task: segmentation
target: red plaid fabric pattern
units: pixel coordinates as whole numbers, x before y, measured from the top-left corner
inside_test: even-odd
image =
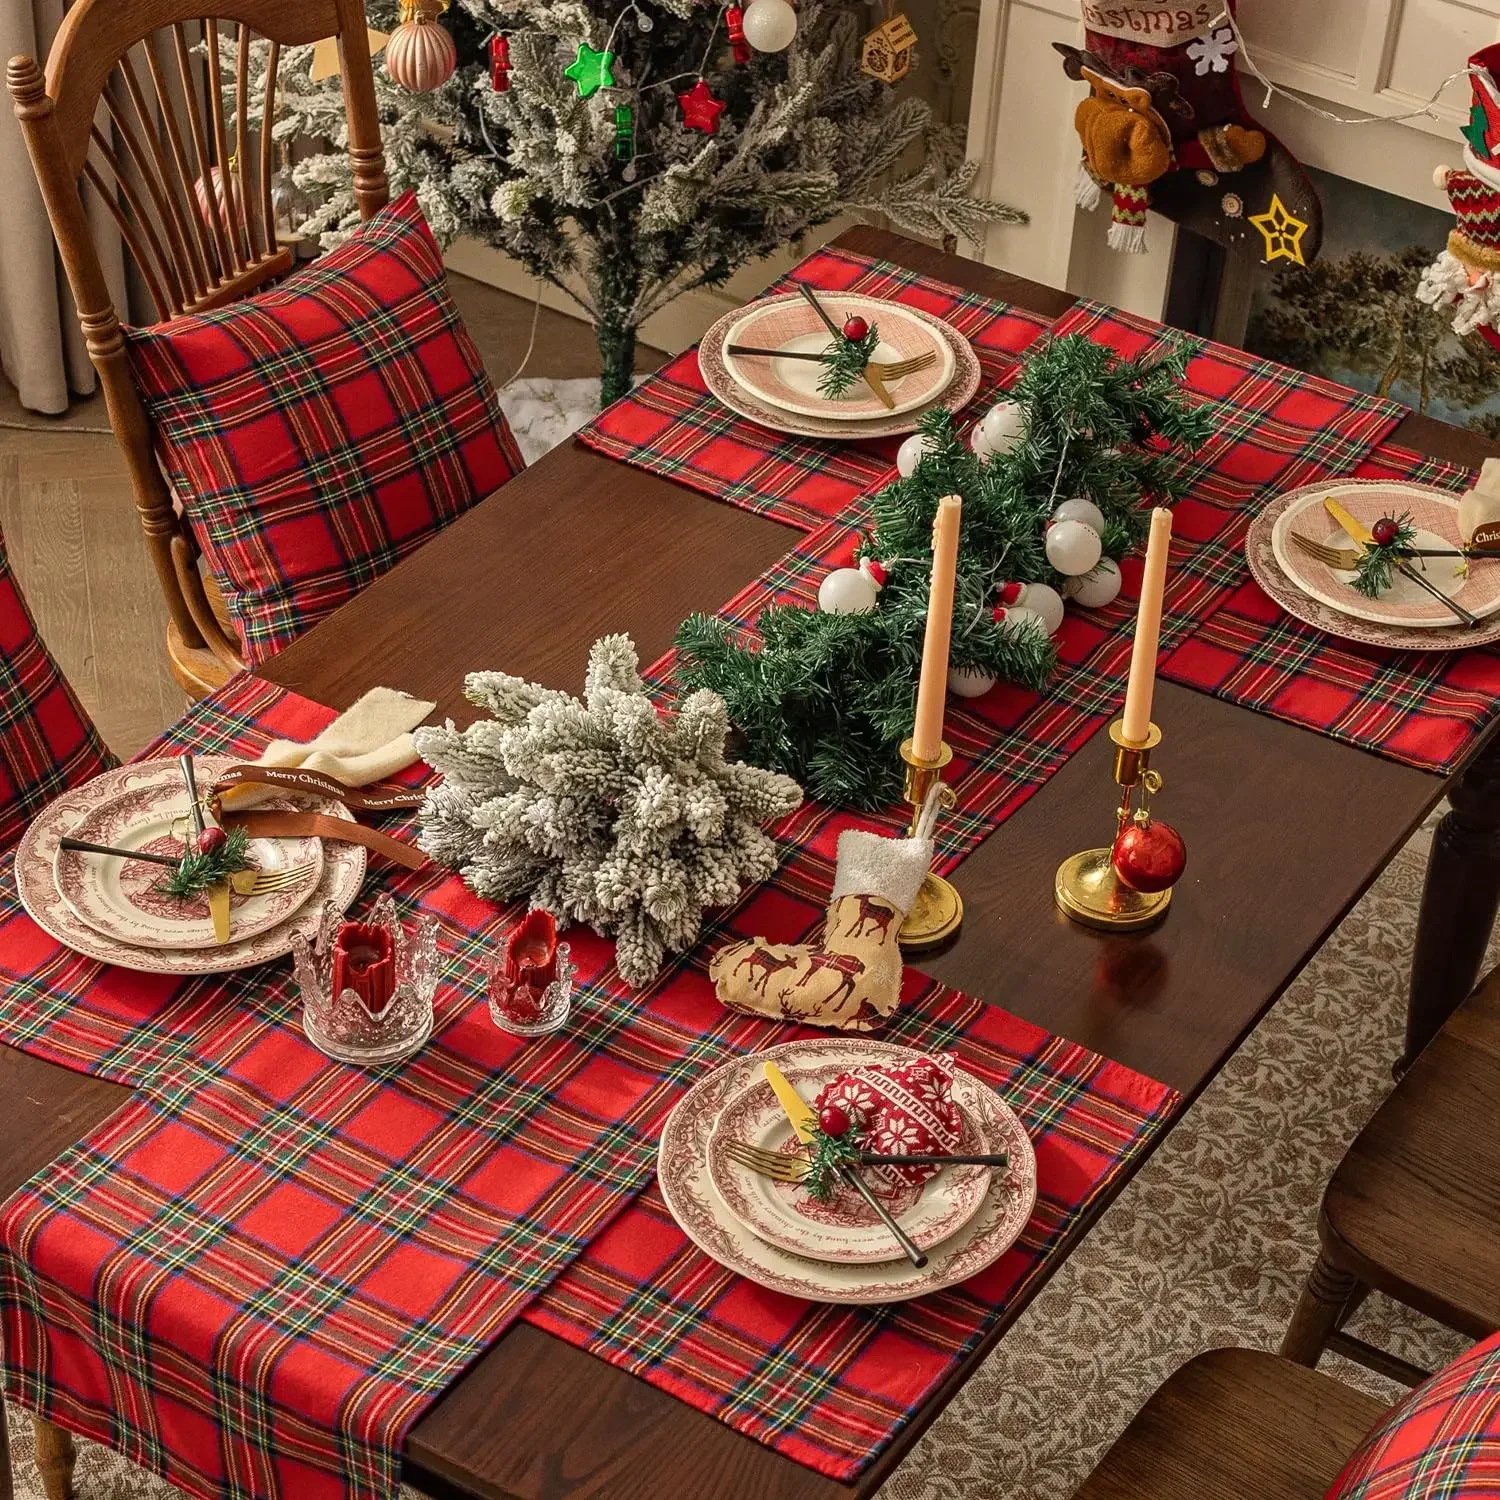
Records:
[[[1308,728],[1412,766],[1443,773],[1453,770],[1500,708],[1500,650],[1490,645],[1457,652],[1388,652],[1331,637],[1288,616],[1249,578],[1234,589],[1162,666],[1163,677]],[[1399,479],[1460,492],[1472,486],[1473,471],[1389,443],[1379,446],[1354,472],[1355,477]]]
[[[42,639],[15,578],[0,539],[0,851],[14,846],[35,813],[59,794],[116,764]]]
[[[226,602],[250,664],[262,662],[512,476],[523,465],[496,393],[447,289],[441,254],[410,191],[355,230],[344,244],[271,290],[217,310],[125,332],[132,370],[153,422],[158,452]]]
[[[1391,1409],[1360,1446],[1330,1490],[1326,1500],[1478,1500],[1500,1496],[1500,1336],[1489,1337],[1422,1384]]]
[[[695,345],[605,410],[576,435],[581,444],[737,506],[806,530],[840,514],[853,500],[892,477],[899,438],[833,444],[779,434],[737,416],[709,393],[700,373]],[[1048,324],[1042,315],[1008,306],[885,262],[831,247],[816,252],[770,288],[769,296],[790,290],[801,280],[821,289],[894,299],[944,318],[969,339],[980,358],[983,376],[979,393],[963,414],[970,419],[994,399],[995,388],[1014,367],[1015,359]]]

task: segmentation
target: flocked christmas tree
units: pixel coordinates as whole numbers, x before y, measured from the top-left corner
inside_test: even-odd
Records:
[[[1024,214],[968,195],[976,164],[963,161],[961,132],[936,124],[927,106],[862,69],[861,62],[892,75],[910,62],[891,19],[870,45],[856,0],[751,0],[744,10],[717,0],[458,0],[435,22],[441,0],[367,0],[370,26],[389,31],[425,5],[421,24],[444,26],[456,42],[457,70],[442,84],[417,92],[392,80],[389,63],[375,69],[384,145],[393,190],[413,186],[440,241],[466,234],[501,248],[580,303],[597,329],[606,402],[628,389],[637,331],[644,320],[686,290],[713,284],[843,211],[886,216],[897,226],[925,236],[978,235],[989,221],[1024,222]],[[297,162],[296,181],[316,203],[304,226],[327,239],[355,220],[338,80],[310,81],[310,49],[291,49],[282,60],[280,138],[327,141],[334,149]],[[442,71],[436,49],[407,49],[395,71],[410,83],[430,84]],[[904,162],[917,141],[925,142],[926,158],[913,171]]]
[[[961,441],[950,414],[940,409],[924,417],[920,462],[873,499],[873,524],[858,551],[883,587],[869,589],[868,608],[854,614],[784,605],[767,607],[757,621],[760,642],[746,642],[721,621],[695,614],[680,627],[678,676],[685,688],[711,688],[723,697],[751,762],[788,773],[824,804],[874,810],[897,802],[901,785],[900,743],[911,731],[930,583],[932,525],[941,496],[958,493],[963,502],[950,661],[956,669],[1038,688],[1056,663],[1047,627],[1060,621],[1062,592],[1096,605],[1107,603],[1120,587],[1115,562],[1145,535],[1150,504],[1172,502],[1183,491],[1180,454],[1200,446],[1212,432],[1212,414],[1184,398],[1180,384],[1192,347],[1186,340],[1164,353],[1125,361],[1082,335],[1052,340],[1027,362],[1007,401],[992,414],[1010,435],[983,458]],[[1043,599],[1057,612],[1050,622],[1026,605]]]

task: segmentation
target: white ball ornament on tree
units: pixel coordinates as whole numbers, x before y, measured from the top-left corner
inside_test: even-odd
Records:
[[[983,417],[977,429],[989,454],[1006,454],[1024,440],[1026,423],[1025,410],[1019,403],[1003,400],[995,403]]]
[[[1052,521],[1074,520],[1079,521],[1102,534],[1105,526],[1105,519],[1101,510],[1093,502],[1083,498],[1074,498],[1063,502],[1056,507],[1052,517]]]
[[[948,691],[954,695],[963,698],[976,698],[982,696],[994,686],[998,679],[994,676],[973,668],[950,667],[948,674]]]
[[[1024,610],[1035,613],[1041,620],[1048,634],[1055,634],[1063,622],[1065,608],[1062,596],[1049,585],[1042,583],[1026,584],[1019,603]]]
[[[818,594],[818,606],[822,612],[834,614],[862,614],[872,612],[877,606],[879,593],[885,582],[886,576],[884,568],[872,559],[866,559],[857,567],[836,569],[827,574],[821,583]]]
[[[1069,579],[1066,589],[1067,595],[1085,608],[1096,609],[1102,608],[1113,602],[1121,591],[1121,577],[1119,568],[1113,559],[1102,558],[1094,568],[1087,573]]]
[[[1044,637],[1049,634],[1046,621],[1041,613],[1024,605],[1012,605],[999,607],[995,612],[996,621],[1005,629],[1017,633],[1027,630],[1034,630]]]
[[[1046,531],[1044,542],[1046,555],[1051,566],[1064,575],[1075,576],[1090,572],[1098,563],[1102,554],[1102,541],[1098,531],[1081,521],[1068,519],[1052,523]]]
[[[905,479],[911,478],[922,459],[935,450],[934,441],[925,434],[918,432],[910,435],[902,442],[898,450],[896,462],[899,474]]]
[[[741,22],[744,37],[751,47],[760,52],[773,53],[785,50],[794,39],[797,31],[797,15],[795,9],[785,0],[753,0],[744,10]]]

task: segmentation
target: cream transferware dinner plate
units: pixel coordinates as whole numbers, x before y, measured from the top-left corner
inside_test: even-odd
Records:
[[[792,435],[839,441],[861,440],[902,435],[916,431],[925,412],[939,406],[957,413],[972,399],[981,384],[982,370],[977,354],[966,338],[950,325],[922,310],[907,308],[908,312],[928,324],[953,354],[955,373],[949,385],[926,405],[903,413],[889,413],[859,421],[837,421],[794,413],[755,398],[730,375],[723,352],[727,334],[743,310],[731,311],[715,323],[701,339],[698,354],[699,369],[710,392],[731,411],[761,426]]]
[[[54,877],[59,893],[76,915],[102,935],[133,946],[184,950],[217,945],[206,894],[179,901],[162,890],[163,877],[170,873],[160,866],[121,858],[59,848],[54,859]],[[71,829],[71,836],[92,843],[179,857],[191,832],[188,794],[180,778],[177,787],[155,783],[123,789],[99,803]],[[305,866],[308,874],[287,889],[247,896],[231,894],[230,940],[253,938],[286,920],[308,899],[322,875],[323,845],[316,837],[290,839],[258,838],[250,841],[247,852],[254,868],[267,873]],[[290,810],[297,804],[280,796],[265,805]]]
[[[1415,547],[1446,549],[1462,545],[1457,523],[1458,496],[1433,488],[1390,481],[1346,481],[1341,483],[1305,486],[1284,497],[1270,537],[1276,562],[1289,581],[1313,600],[1359,621],[1408,630],[1445,630],[1456,624],[1453,614],[1411,579],[1396,574],[1391,588],[1372,601],[1352,587],[1353,571],[1333,568],[1301,551],[1290,539],[1294,531],[1315,542],[1344,549],[1356,546],[1322,507],[1324,498],[1334,499],[1367,527],[1383,516],[1409,513],[1416,532]],[[1415,558],[1410,561],[1431,584],[1482,619],[1500,610],[1500,559],[1471,560],[1465,575],[1461,559]]]
[[[367,852],[361,845],[332,840],[326,843],[321,877],[302,907],[276,926],[256,936],[202,949],[156,949],[137,947],[103,935],[81,920],[61,897],[54,879],[54,862],[61,836],[74,833],[77,824],[96,806],[121,791],[144,785],[182,786],[181,773],[175,758],[128,763],[56,798],[34,818],[12,854],[18,894],[27,913],[58,942],[81,955],[133,971],[179,975],[228,972],[279,959],[290,952],[292,935],[299,932],[310,939],[316,933],[324,905],[331,902],[340,913],[348,910],[359,894],[366,868]],[[305,798],[298,806],[353,822],[353,813],[332,799]],[[238,760],[225,756],[199,756],[196,763],[200,776],[211,781]]]
[[[820,1202],[799,1185],[775,1181],[730,1158],[725,1147],[734,1142],[791,1155],[800,1146],[768,1082],[761,1077],[728,1103],[710,1135],[706,1154],[711,1182],[730,1211],[760,1238],[800,1256],[846,1264],[875,1263],[901,1259],[904,1251],[857,1191],[841,1187],[827,1203]],[[863,1173],[866,1181],[911,1239],[922,1249],[929,1249],[960,1229],[982,1208],[993,1170],[979,1164],[948,1167],[922,1184],[894,1187],[872,1169]],[[964,1154],[988,1154],[1003,1147],[992,1147],[976,1123],[975,1081],[966,1075],[954,1084],[954,1098],[964,1122],[959,1151]],[[826,1061],[784,1070],[801,1096],[811,1104],[823,1087],[848,1071],[844,1065]]]
[[[667,1119],[658,1147],[658,1178],[665,1202],[684,1233],[711,1258],[760,1285],[804,1299],[840,1304],[883,1304],[922,1296],[969,1279],[998,1259],[1021,1236],[1037,1196],[1035,1156],[1023,1125],[995,1092],[959,1068],[955,1074],[976,1089],[975,1122],[992,1149],[1009,1153],[1010,1169],[993,1173],[982,1207],[966,1225],[928,1252],[928,1265],[920,1270],[905,1262],[837,1264],[806,1259],[760,1239],[732,1215],[712,1185],[707,1166],[708,1139],[725,1106],[762,1076],[762,1063],[769,1057],[789,1071],[828,1062],[843,1070],[865,1063],[913,1062],[922,1054],[893,1044],[843,1037],[788,1043],[726,1063],[691,1088]]]
[[[944,392],[953,379],[956,363],[952,348],[935,327],[899,303],[862,296],[823,293],[819,300],[839,327],[853,313],[864,317],[880,333],[873,359],[886,364],[931,353],[934,362],[920,370],[887,382],[895,407],[886,409],[865,381],[856,379],[842,395],[830,399],[818,390],[825,366],[810,360],[731,354],[728,346],[745,345],[797,353],[821,353],[830,347],[833,337],[801,294],[789,294],[753,303],[728,329],[723,340],[723,363],[731,378],[756,400],[784,410],[829,421],[848,422],[901,414],[931,403]]]

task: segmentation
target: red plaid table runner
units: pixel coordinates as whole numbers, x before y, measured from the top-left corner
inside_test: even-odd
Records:
[[[1162,665],[1163,677],[1319,732],[1409,765],[1442,773],[1451,772],[1500,708],[1500,650],[1490,645],[1457,652],[1383,651],[1333,637],[1290,617],[1247,577]],[[1472,485],[1473,471],[1387,442],[1354,470],[1355,477],[1405,480],[1460,492]]]
[[[581,444],[729,503],[807,530],[841,513],[850,502],[893,475],[898,438],[832,444],[773,432],[734,414],[709,393],[700,373],[695,345],[603,412],[576,435]],[[992,400],[995,388],[1014,367],[1015,358],[1048,326],[1046,317],[974,294],[887,262],[831,247],[815,252],[774,285],[766,295],[786,292],[803,280],[818,288],[893,299],[942,317],[970,340],[982,363],[982,386],[966,411],[971,416]]]
[[[367,1071],[330,1064],[303,1039],[287,966],[192,980],[156,979],[69,961],[14,908],[0,927],[0,1022],[10,1043],[141,1086],[134,1100],[0,1207],[0,1336],[10,1394],[80,1434],[97,1438],[199,1496],[381,1496],[394,1490],[404,1434],[424,1408],[650,1184],[661,1121],[689,1085],[717,1062],[786,1038],[785,1027],[724,1011],[702,967],[716,934],[643,994],[625,991],[612,970],[613,945],[579,930],[570,934],[582,977],[573,1020],[563,1034],[526,1044],[494,1029],[484,1008],[485,966],[507,919],[441,870],[385,875],[403,910],[437,917],[443,966],[433,1042],[402,1067]],[[1084,1183],[1072,1158],[1060,1158],[1044,1184],[1048,1205],[1090,1201],[1175,1107],[1171,1091],[1037,1033],[1024,1088],[1080,1121],[1117,1119],[1116,1093],[1136,1101],[1127,1127],[1096,1135],[1098,1184]],[[245,677],[194,710],[154,748],[255,752],[272,736],[316,733],[329,711]],[[809,925],[816,911],[796,893],[827,890],[820,844],[830,821],[813,810],[784,821],[785,880],[753,891],[722,922],[744,931]],[[909,970],[905,1005],[884,1035],[924,1048],[953,1048],[971,1034],[982,1065],[994,1028],[1021,1024]],[[1047,1208],[1035,1236],[1041,1256],[1059,1241],[1046,1233]]]

